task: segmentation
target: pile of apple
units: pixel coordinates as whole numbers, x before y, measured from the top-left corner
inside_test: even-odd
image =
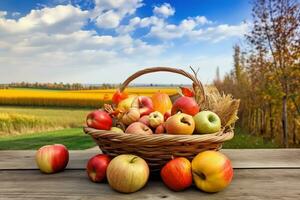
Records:
[[[233,176],[233,171],[230,160],[226,156],[219,152],[213,151],[204,151],[195,156],[191,162],[187,159],[183,157],[174,158],[165,164],[160,171],[161,179],[167,187],[174,191],[181,191],[186,189],[191,186],[194,182],[196,187],[205,192],[217,192],[222,190],[230,184]],[[149,166],[145,160],[135,155],[127,154],[119,155],[112,159],[109,155],[102,154],[98,154],[89,159],[86,168],[87,174],[90,180],[94,182],[102,182],[107,180],[109,184],[114,190],[125,193],[130,193],[138,191],[145,186],[149,178]],[[36,162],[41,172],[48,174],[56,173],[64,170],[68,163],[69,159],[69,153],[67,148],[63,145],[59,144],[47,145],[40,148],[36,154]]]
[[[155,93],[152,98],[145,96],[137,96],[135,95],[129,96],[119,91],[116,92],[113,97],[113,101],[117,106],[114,112],[108,113],[103,110],[97,110],[91,113],[87,117],[87,125],[93,128],[103,130],[109,130],[120,133],[135,134],[163,134],[161,133],[187,135],[196,134],[207,134],[219,132],[221,128],[221,121],[217,114],[211,111],[200,111],[200,108],[195,99],[193,92],[186,88],[182,88],[182,92],[184,95],[178,98],[173,104],[167,94],[159,92]],[[122,128],[113,126],[113,118],[125,125]]]

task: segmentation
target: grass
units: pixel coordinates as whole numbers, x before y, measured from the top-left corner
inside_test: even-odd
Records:
[[[255,149],[264,148],[262,149],[271,148],[280,148],[280,146],[270,141],[263,141],[263,138],[261,137],[250,135],[246,133],[240,127],[236,127],[235,129],[235,133],[234,137],[230,141],[224,142],[223,147],[223,148],[232,149]]]
[[[4,136],[0,137],[0,150],[22,150],[37,149],[44,145],[53,144],[64,144],[68,149],[73,150],[77,150],[86,149],[95,146],[95,143],[89,135],[84,135],[82,128],[73,128],[71,129],[67,129],[55,131],[37,133],[24,135],[10,136]]]
[[[92,109],[66,108],[55,108],[33,107],[24,107],[4,106],[0,106],[0,135],[13,135],[24,134],[54,130],[58,130],[60,129],[81,127],[85,124],[85,120],[86,116]]]
[[[81,128],[74,128],[70,129],[67,129],[56,131],[35,133],[33,134],[0,137],[0,150],[16,150],[37,149],[44,145],[58,143],[66,145],[68,149],[73,150],[80,150],[90,148],[96,145],[90,136],[84,134]],[[241,131],[241,129],[237,128],[236,133],[233,139],[227,142],[225,142],[223,148],[232,148],[236,149],[251,148],[278,148],[279,146],[270,142],[265,144],[262,139],[259,137],[248,135]]]

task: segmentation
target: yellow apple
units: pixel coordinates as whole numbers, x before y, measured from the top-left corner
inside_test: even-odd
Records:
[[[192,169],[193,177],[196,187],[206,192],[217,192],[222,190],[227,187],[230,183],[232,179],[233,175],[233,171],[230,160],[223,154],[219,152],[215,151],[205,151],[198,154],[192,161]]]

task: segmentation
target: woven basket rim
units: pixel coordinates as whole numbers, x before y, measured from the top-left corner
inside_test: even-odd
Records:
[[[139,144],[144,143],[144,144],[151,143],[155,144],[159,143],[172,142],[177,143],[175,142],[196,143],[200,142],[204,143],[206,142],[210,143],[215,142],[222,143],[225,141],[232,139],[234,135],[234,133],[233,129],[222,130],[218,132],[209,134],[200,134],[186,135],[164,134],[138,134],[122,133],[118,133],[110,131],[104,130],[100,130],[87,127],[84,127],[83,129],[85,133],[95,138],[108,138],[112,139],[112,138],[132,143],[138,142]]]

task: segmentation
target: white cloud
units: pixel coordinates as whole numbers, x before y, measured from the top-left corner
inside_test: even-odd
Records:
[[[95,0],[95,7],[93,11],[93,17],[96,21],[96,25],[101,28],[117,28],[120,23],[122,19],[126,16],[134,14],[136,10],[137,9],[143,5],[141,0]]]
[[[210,21],[204,16],[198,16],[194,17],[189,17],[181,21],[178,25],[165,23],[157,25],[152,26],[147,36],[158,38],[164,40],[171,40],[186,37],[195,40],[204,40],[216,42],[232,37],[241,37],[246,33],[248,29],[248,23],[243,23],[236,25],[232,25],[224,24],[216,25],[211,21]],[[207,25],[206,28],[202,26]]]
[[[21,13],[19,12],[12,12],[11,16],[12,14],[12,17],[17,17],[21,15]]]
[[[97,16],[96,23],[97,25],[102,28],[114,28],[118,27],[121,20],[121,16],[114,12],[115,11],[109,10],[111,11],[108,11],[98,17]]]
[[[170,16],[174,15],[175,11],[175,7],[174,9],[169,3],[165,3],[160,6],[154,6],[153,12],[154,14],[159,16],[166,17],[166,18]]]
[[[0,11],[0,18],[3,17],[5,17],[7,14],[7,12],[5,11]]]
[[[71,5],[60,5],[53,8],[44,8],[40,10],[33,10],[27,15],[16,20],[12,19],[0,18],[0,35],[7,34],[25,33],[36,32],[52,33],[61,32],[65,32],[69,33],[75,30],[79,29],[85,24],[88,17],[88,11],[83,11],[78,8]]]
[[[194,39],[203,40],[207,40],[215,42],[218,42],[227,38],[234,37],[242,37],[248,30],[249,24],[245,23],[240,23],[242,24],[234,25],[222,24],[214,27],[210,27],[206,29],[201,29],[192,31],[188,33],[188,36]]]
[[[153,26],[163,26],[164,22],[165,23],[164,19],[160,18],[159,18],[156,16],[150,16],[152,17],[147,17],[143,18],[137,17],[132,18],[127,25],[123,25],[119,26],[116,30],[119,34],[125,34],[130,33],[137,29],[138,28],[143,28]]]

